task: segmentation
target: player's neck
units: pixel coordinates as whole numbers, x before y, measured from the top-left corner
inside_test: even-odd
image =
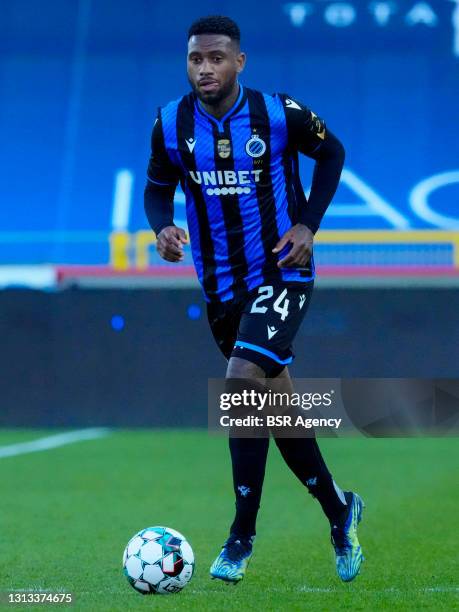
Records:
[[[200,103],[206,112],[218,119],[222,117],[232,108],[236,101],[239,95],[240,91],[240,86],[237,81],[231,93],[225,98],[221,100],[218,104],[214,105],[208,105],[201,101]]]

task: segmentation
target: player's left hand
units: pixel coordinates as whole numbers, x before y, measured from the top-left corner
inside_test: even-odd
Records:
[[[297,224],[288,230],[281,238],[273,250],[273,253],[279,253],[289,242],[293,245],[288,254],[282,259],[277,264],[279,268],[290,267],[305,267],[308,263],[312,255],[314,235],[310,229],[306,226],[301,224]]]

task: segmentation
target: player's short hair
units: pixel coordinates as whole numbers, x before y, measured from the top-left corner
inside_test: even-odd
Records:
[[[211,16],[203,17],[195,21],[190,27],[188,33],[188,41],[193,35],[214,34],[227,35],[233,42],[234,40],[238,45],[240,41],[240,29],[236,22],[229,17],[217,15],[213,15]]]

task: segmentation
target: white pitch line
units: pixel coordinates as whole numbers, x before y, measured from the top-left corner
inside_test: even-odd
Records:
[[[91,440],[103,437],[110,433],[109,428],[91,428],[53,435],[27,442],[19,443],[0,447],[0,458],[10,457],[29,453],[43,451],[86,440]]]
[[[449,586],[436,586],[434,587],[408,588],[401,588],[393,587],[382,589],[359,589],[359,593],[384,594],[393,594],[416,593],[459,593],[459,587]],[[334,587],[322,588],[310,587],[304,586],[297,589],[300,590],[298,591],[312,593],[338,593],[339,589]]]

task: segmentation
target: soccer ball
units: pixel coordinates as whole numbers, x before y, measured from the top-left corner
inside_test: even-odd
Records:
[[[160,526],[154,526],[142,530],[133,536],[126,546],[123,556],[123,570],[128,581],[135,590],[142,594],[169,594],[181,591],[191,579],[194,571],[194,555],[190,545],[182,534],[171,528]]]

